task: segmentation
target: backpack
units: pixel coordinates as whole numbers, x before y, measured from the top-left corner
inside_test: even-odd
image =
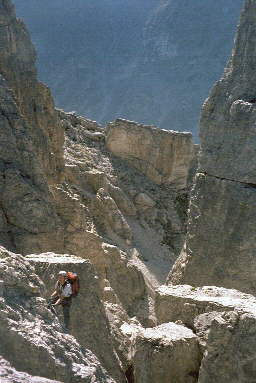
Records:
[[[72,297],[76,297],[78,294],[80,287],[80,283],[79,278],[77,274],[72,272],[67,272],[67,276],[68,280],[71,284],[72,288]]]

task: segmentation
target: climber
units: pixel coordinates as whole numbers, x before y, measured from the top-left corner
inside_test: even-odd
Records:
[[[72,287],[70,282],[68,279],[68,275],[66,271],[60,271],[58,274],[58,281],[56,282],[55,289],[50,298],[50,304],[53,306],[62,305],[63,313],[64,320],[65,330],[69,330],[70,320],[70,309],[72,301]]]

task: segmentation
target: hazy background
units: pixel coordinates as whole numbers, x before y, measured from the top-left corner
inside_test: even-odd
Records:
[[[227,60],[230,55],[243,0],[51,0],[14,0],[18,16],[23,18],[28,26],[37,49],[39,78],[51,87],[57,106],[69,111],[73,110],[103,124],[118,117],[156,125],[166,129],[192,131],[196,137],[197,126],[201,105],[215,81],[220,78]]]

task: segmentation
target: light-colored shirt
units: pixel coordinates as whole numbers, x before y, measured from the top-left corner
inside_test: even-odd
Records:
[[[66,298],[71,296],[72,294],[72,287],[70,283],[68,282],[65,283],[64,287],[57,281],[55,288],[56,292],[57,290],[58,295]]]
[[[72,288],[70,283],[68,282],[67,282],[64,287],[62,291],[62,296],[65,297],[70,297],[72,294]]]

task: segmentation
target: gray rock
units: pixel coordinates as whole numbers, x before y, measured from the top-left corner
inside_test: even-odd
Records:
[[[202,111],[200,133],[202,148],[200,159],[200,171],[222,178],[248,183],[256,184],[256,171],[253,159],[256,155],[255,148],[255,91],[256,77],[254,72],[255,60],[255,56],[250,54],[255,44],[256,16],[256,9],[254,1],[247,0],[243,10],[232,56],[225,71],[223,78],[216,84],[205,103]]]
[[[236,290],[222,288],[214,286],[194,287],[187,285],[178,285],[174,286],[162,286],[156,290],[156,298],[155,305],[156,315],[158,323],[163,323],[171,321],[174,322],[181,320],[186,325],[192,329],[195,317],[201,314],[212,312],[219,312],[236,310],[250,313],[254,313],[256,306],[256,298],[251,295],[242,293]]]
[[[0,375],[1,383],[54,383],[62,383],[60,382],[55,380],[51,380],[44,378],[36,376],[32,376],[26,373],[15,370],[10,364],[9,362],[4,359],[0,356]]]
[[[177,284],[190,284],[196,286],[210,285],[222,286],[228,288],[235,288],[242,291],[255,294],[256,290],[255,272],[256,268],[254,232],[254,226],[256,211],[256,196],[255,189],[249,185],[224,180],[199,173],[196,177],[196,186],[192,193],[189,211],[188,232],[186,240],[186,246],[178,259],[171,272],[169,282]]]
[[[108,192],[102,188],[98,190],[96,202],[96,207],[99,213],[98,213],[101,217],[101,222],[104,226],[105,233],[109,233],[111,230],[123,239],[130,240],[132,239],[132,233],[130,228],[125,218],[121,212],[118,208],[115,202]]]
[[[70,332],[81,346],[92,351],[97,356],[101,363],[109,373],[119,381],[122,382],[123,378],[115,353],[110,336],[109,325],[103,306],[100,300],[100,292],[98,280],[89,261],[74,256],[66,255],[60,255],[52,253],[46,253],[38,255],[29,255],[25,257],[35,268],[36,272],[45,284],[44,298],[49,298],[50,294],[54,291],[54,287],[57,279],[58,272],[61,270],[71,271],[78,274],[80,282],[80,288],[78,296],[73,299],[71,310],[71,320],[70,324],[71,328]]]
[[[55,250],[61,250],[63,246],[63,240],[61,223],[57,217],[49,187],[50,182],[59,181],[61,168],[63,167],[63,157],[62,153],[63,133],[59,126],[51,97],[47,89],[36,80],[35,57],[35,52],[24,24],[16,19],[14,10],[9,0],[0,0],[0,6],[4,13],[0,23],[1,28],[0,87],[0,173],[1,180],[0,195],[0,233],[1,243],[11,249],[26,253],[30,251]]]
[[[44,289],[44,284],[36,274],[35,269],[28,260],[18,254],[11,253],[0,247],[0,277],[4,283],[4,294],[0,301],[0,355],[9,362],[16,370],[25,372],[31,375],[54,379],[66,383],[82,383],[95,381],[114,383],[114,381],[101,365],[96,355],[88,348],[82,347],[72,335],[63,333],[63,329],[59,318],[54,316],[48,308],[46,300],[41,297]],[[95,302],[94,311],[97,312],[101,305],[94,292],[88,299]],[[103,333],[107,334],[104,325]],[[113,374],[118,373],[116,368]],[[108,349],[108,357],[111,355]]]
[[[130,216],[132,216],[136,215],[136,208],[134,204],[129,198],[125,192],[121,189],[120,188],[110,184],[108,184],[108,190],[111,196],[112,197],[123,214]]]
[[[153,208],[155,205],[155,201],[145,193],[139,193],[135,198],[135,202],[137,206],[138,204],[139,209],[145,210],[151,208]]]
[[[254,238],[255,214],[255,155],[255,87],[256,79],[254,68],[256,63],[255,56],[250,53],[254,48],[255,42],[256,18],[256,5],[254,1],[247,0],[241,18],[234,49],[230,60],[222,78],[215,86],[211,92],[203,107],[200,126],[201,148],[199,159],[199,170],[190,203],[189,214],[188,232],[184,249],[174,266],[169,279],[171,283],[177,284],[186,283],[197,286],[202,286],[208,284],[233,288],[252,294],[256,294],[255,274],[256,270],[255,253],[256,247]]]
[[[256,315],[256,311],[253,313],[241,313],[235,312],[217,313],[213,316],[202,315],[196,318],[195,325],[198,331],[198,335],[203,336],[206,340],[205,352],[200,369],[198,383],[213,383],[217,382],[222,383],[229,381],[236,383],[247,382],[254,382],[256,371],[256,357],[255,352],[256,332],[255,328]]]
[[[154,328],[148,328],[138,333],[135,341],[134,372],[135,383],[167,383],[171,382],[180,383],[190,383],[197,382],[197,378],[200,364],[200,354],[197,337],[189,328],[172,323],[166,323]]]

